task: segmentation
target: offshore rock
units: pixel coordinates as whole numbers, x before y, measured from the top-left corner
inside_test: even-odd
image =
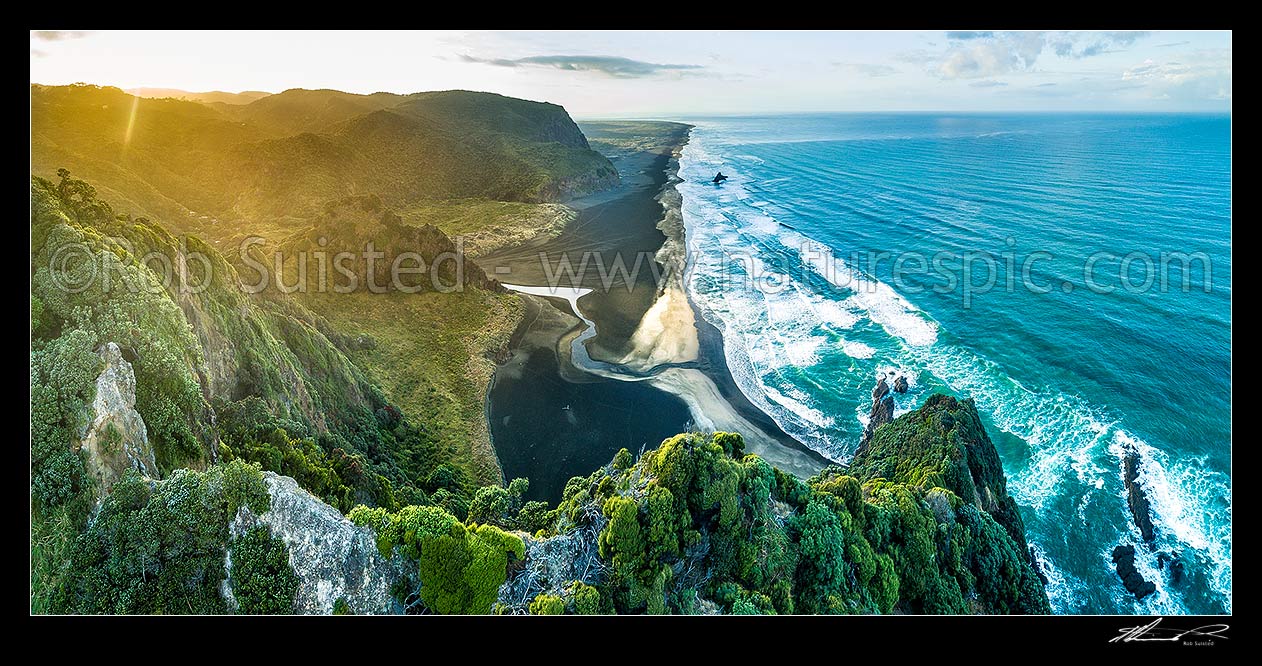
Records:
[[[1150,503],[1142,486],[1139,481],[1139,466],[1141,461],[1139,453],[1134,447],[1127,445],[1125,449],[1123,460],[1123,476],[1128,506],[1135,522],[1145,542],[1151,543],[1155,536],[1155,528],[1152,520]]]
[[[115,342],[107,342],[97,350],[105,366],[96,381],[96,392],[92,406],[92,418],[81,437],[79,448],[86,453],[85,462],[88,472],[96,482],[98,505],[127,470],[135,469],[144,477],[157,479],[159,475],[153,450],[148,440],[146,425],[134,407],[136,383],[134,371]]]
[[[1183,581],[1186,574],[1186,568],[1184,563],[1177,552],[1166,553],[1161,551],[1157,556],[1158,568],[1162,570],[1166,570],[1168,565],[1169,578],[1172,585],[1179,586]]]
[[[233,539],[256,525],[264,525],[287,545],[291,566],[300,582],[295,601],[295,612],[299,614],[331,614],[338,598],[344,599],[353,614],[402,614],[404,609],[390,592],[397,581],[407,581],[411,569],[402,556],[384,558],[378,550],[373,532],[368,528],[356,526],[335,509],[300,487],[294,479],[268,471],[263,474],[271,500],[269,511],[255,516],[246,506],[242,508],[229,527]],[[231,541],[225,563],[228,577],[220,588],[230,608],[236,609],[236,602],[231,592]]]
[[[1155,584],[1144,579],[1135,566],[1136,555],[1134,546],[1128,544],[1116,546],[1112,553],[1112,559],[1116,566],[1117,573],[1122,582],[1125,589],[1135,595],[1137,600],[1141,600],[1156,591]]]

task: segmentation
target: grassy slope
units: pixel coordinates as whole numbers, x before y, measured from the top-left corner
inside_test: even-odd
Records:
[[[519,297],[471,288],[462,293],[376,294],[371,293],[310,295],[305,300],[312,309],[326,318],[339,333],[350,336],[371,336],[376,346],[349,352],[352,361],[366,370],[391,402],[398,405],[407,416],[427,425],[453,460],[463,465],[480,484],[502,481],[483,413],[484,395],[494,368],[491,357],[504,347],[523,312]]]
[[[588,139],[592,148],[606,155],[617,153],[633,153],[637,152],[657,154],[670,154],[691,126],[681,123],[661,121],[585,121],[578,124]]]
[[[571,209],[561,204],[537,204],[469,199],[462,199],[419,205],[402,213],[404,220],[412,225],[433,224],[454,239],[458,236],[464,238],[464,247],[469,256],[475,258],[501,248],[513,246],[530,240],[556,237],[577,214]]]

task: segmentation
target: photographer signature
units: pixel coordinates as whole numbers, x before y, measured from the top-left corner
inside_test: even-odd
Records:
[[[1217,638],[1229,638],[1222,633],[1230,628],[1225,624],[1211,624],[1185,630],[1159,627],[1164,618],[1158,618],[1147,625],[1123,628],[1118,636],[1110,639],[1109,643],[1120,642],[1179,642],[1185,639],[1199,643]]]

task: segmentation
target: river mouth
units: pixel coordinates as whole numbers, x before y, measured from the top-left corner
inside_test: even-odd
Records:
[[[585,475],[610,462],[619,449],[626,448],[635,454],[656,447],[664,439],[687,430],[692,420],[687,406],[679,399],[644,382],[612,379],[573,370],[568,357],[569,342],[578,329],[578,320],[560,308],[568,309],[563,299],[557,307],[547,298],[524,296],[527,312],[518,331],[517,345],[512,358],[498,369],[488,396],[488,418],[497,454],[506,479],[525,476],[531,483],[525,499],[558,502],[569,477]]]

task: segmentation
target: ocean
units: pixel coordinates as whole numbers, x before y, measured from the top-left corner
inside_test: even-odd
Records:
[[[834,461],[846,462],[859,443],[877,376],[894,371],[907,374],[912,388],[896,400],[899,413],[916,407],[934,390],[974,398],[1003,460],[1010,491],[1019,504],[1057,613],[1231,613],[1231,120],[1226,115],[1033,115],[846,114],[683,119],[696,126],[679,160],[689,255],[687,289],[700,314],[723,333],[728,363],[742,392],[795,438]],[[1120,457],[1128,445],[1142,454],[1141,481],[1150,495],[1157,532],[1156,549],[1139,548],[1137,566],[1159,589],[1140,603],[1122,588],[1109,557],[1114,545],[1141,542],[1124,497]],[[1189,574],[1176,585],[1158,563],[1157,552],[1178,553]],[[709,182],[719,170],[730,178],[718,185]]]

